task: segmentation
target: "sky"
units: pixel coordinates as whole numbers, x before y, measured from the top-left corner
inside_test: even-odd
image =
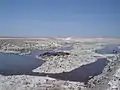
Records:
[[[33,37],[50,36],[68,36],[87,37],[120,37],[120,0],[0,0],[0,36],[29,36]]]

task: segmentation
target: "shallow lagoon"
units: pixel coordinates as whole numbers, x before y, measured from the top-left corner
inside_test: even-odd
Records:
[[[28,56],[23,56],[11,53],[0,53],[0,72],[3,73],[8,73],[12,72],[10,73],[24,72],[22,73],[26,72],[30,72],[34,69],[35,69],[44,63],[44,61],[39,59]]]
[[[78,82],[87,82],[90,78],[95,76],[101,74],[104,68],[108,63],[109,61],[105,58],[101,58],[92,63],[81,66],[80,67],[73,70],[69,72],[57,73],[53,74],[55,73],[38,73],[40,72],[36,73],[31,71],[33,70],[40,66],[44,63],[44,61],[31,56],[34,56],[46,53],[46,52],[50,52],[52,53],[56,51],[52,50],[33,50],[35,51],[31,51],[30,55],[21,55],[10,53],[0,53],[0,73],[4,75],[20,75],[22,74],[36,76],[47,76],[58,79],[65,80],[73,81]],[[64,49],[62,48],[63,52],[65,49],[64,47]],[[66,48],[68,49],[66,50],[72,50],[70,49]],[[60,51],[60,48],[59,49]]]

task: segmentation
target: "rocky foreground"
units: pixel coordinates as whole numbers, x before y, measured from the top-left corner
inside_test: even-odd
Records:
[[[6,75],[0,74],[0,90],[120,90],[120,60],[119,45],[117,50],[113,49],[109,50],[110,53],[103,53],[96,51],[96,50],[104,48],[106,45],[119,44],[120,44],[120,39],[101,39],[103,38],[93,39],[94,38],[89,39],[69,38],[70,39],[60,38],[50,39],[46,38],[48,39],[22,39],[18,40],[10,39],[1,39],[0,43],[1,43],[0,50],[1,52],[12,53],[16,52],[20,54],[20,55],[24,55],[21,53],[25,53],[30,50],[41,50],[56,49],[56,47],[71,46],[74,48],[66,51],[67,55],[61,55],[61,50],[56,54],[52,54],[48,53],[46,54],[38,55],[35,57],[41,60],[41,59],[45,61],[42,65],[37,68],[33,70],[33,72],[38,74],[39,75],[31,74],[26,74],[18,75],[20,74],[14,75]],[[87,68],[89,71],[88,65],[94,64],[94,62],[98,62],[96,61],[100,59],[101,60],[105,60],[108,62],[106,66],[103,69],[101,73],[98,73],[93,76],[89,76],[85,83],[83,79],[83,81],[78,81],[81,80],[81,74],[77,71],[78,73],[73,74],[74,70],[78,69],[82,67],[85,67],[85,74],[87,74]],[[56,78],[50,76],[49,74],[54,75],[56,75],[60,73],[66,73],[63,75],[65,75],[69,74],[65,72],[71,72],[73,73],[68,75],[68,76],[65,80],[60,77]],[[69,75],[77,77],[75,76],[79,76],[80,74],[80,78],[78,77],[78,80],[74,79],[67,78],[71,77]],[[98,66],[89,70],[91,70],[95,71],[99,66],[100,68],[100,64],[96,65]],[[49,75],[42,75],[42,73],[45,73]]]

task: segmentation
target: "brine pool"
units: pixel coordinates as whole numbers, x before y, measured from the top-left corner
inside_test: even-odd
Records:
[[[58,79],[65,80],[73,81],[78,82],[87,82],[90,78],[98,75],[101,74],[104,68],[109,62],[106,58],[101,58],[96,60],[95,62],[81,66],[80,67],[73,70],[69,72],[57,73],[35,73],[31,71],[33,70],[40,66],[44,63],[45,63],[45,61],[38,59],[34,57],[31,57],[33,56],[42,54],[48,52],[54,52],[54,50],[36,50],[38,51],[33,51],[29,54],[31,54],[31,56],[27,55],[29,56],[24,55],[20,55],[11,53],[0,53],[0,74],[5,75],[11,75],[18,74],[19,75],[23,74],[37,76],[35,75],[42,76],[47,76]],[[118,52],[115,53],[120,53],[120,49],[119,45],[109,45],[107,46],[106,46],[102,49],[97,50],[97,53],[104,54],[106,53],[109,54],[113,53],[114,50]],[[67,51],[68,50],[70,50],[73,48],[69,47],[69,49],[67,46]],[[64,51],[66,48],[62,48],[61,50]],[[60,48],[58,49],[60,50]]]

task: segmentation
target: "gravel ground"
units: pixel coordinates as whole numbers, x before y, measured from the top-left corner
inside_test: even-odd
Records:
[[[16,39],[8,40],[9,42],[5,39],[3,40],[1,38],[2,43],[1,44],[1,52],[5,51],[4,49],[3,51],[2,45],[3,41],[8,43],[6,46],[5,45],[3,46],[9,48],[8,44],[10,43],[16,46],[19,46],[19,48],[24,46],[24,44],[23,42],[32,42],[32,44],[38,42],[35,45],[42,47],[42,49],[50,48],[61,47],[67,45],[72,45],[73,47],[73,49],[69,51],[70,55],[64,56],[60,56],[40,57],[36,57],[45,60],[45,63],[44,63],[39,67],[33,70],[33,72],[46,73],[58,73],[69,72],[73,70],[82,66],[82,65],[86,65],[94,62],[97,61],[98,58],[107,58],[109,61],[108,65],[106,66],[101,74],[94,77],[89,80],[87,84],[86,84],[82,82],[78,82],[66,80],[62,80],[53,78],[46,76],[42,76],[22,75],[12,75],[8,76],[0,75],[0,90],[120,90],[120,55],[118,54],[100,54],[93,52],[97,49],[99,49],[103,47],[108,44],[120,44],[120,40],[118,39],[99,39],[86,39],[72,38],[66,39],[62,38],[58,38],[54,39],[48,39],[40,40],[42,39],[34,40],[21,40],[19,41],[23,44],[22,45],[18,44],[20,45],[17,44],[19,40],[18,39],[16,43]],[[28,44],[29,47],[29,43]]]

